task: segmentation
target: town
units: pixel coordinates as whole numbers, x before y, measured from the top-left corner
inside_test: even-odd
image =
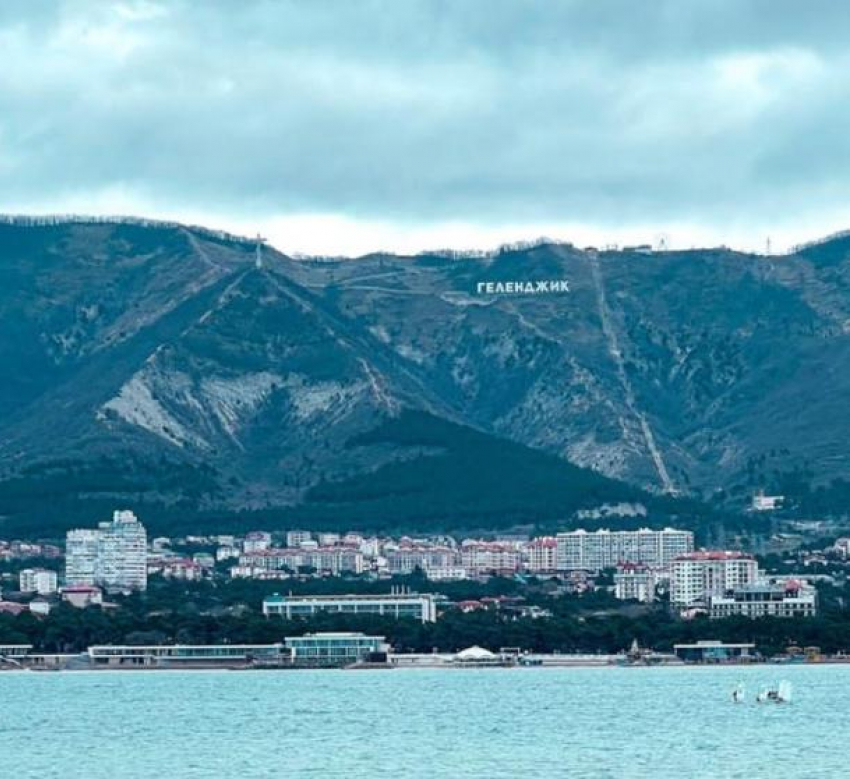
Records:
[[[345,665],[388,656],[392,665],[411,663],[450,664],[471,647],[460,663],[508,664],[656,662],[757,659],[769,649],[756,641],[762,625],[810,625],[818,623],[823,600],[840,602],[850,546],[850,538],[841,537],[826,547],[762,559],[739,550],[695,548],[694,532],[670,528],[625,530],[578,529],[540,537],[502,535],[486,539],[442,535],[393,538],[354,532],[287,531],[149,538],[143,523],[131,510],[119,510],[95,527],[68,530],[64,544],[1,540],[0,667],[13,667],[27,658],[30,665],[67,665],[70,657],[85,655],[90,666],[227,663],[261,665],[319,664]],[[39,641],[54,617],[87,611],[118,622],[121,611],[146,625],[157,614],[158,630],[136,630],[124,644],[80,644],[88,636],[116,636],[116,630],[84,631],[72,639]],[[207,630],[203,644],[185,630],[170,634],[165,614],[179,615],[184,606],[200,612],[205,601],[211,604],[205,615],[225,613],[234,628],[226,633]],[[772,642],[770,654],[797,660],[843,655],[844,646],[780,645]],[[592,641],[587,626],[617,624],[620,638]],[[660,620],[670,639],[649,630]],[[568,617],[573,635],[558,638]],[[240,641],[258,637],[279,639],[264,644]],[[380,628],[382,635],[362,633],[363,626]]]

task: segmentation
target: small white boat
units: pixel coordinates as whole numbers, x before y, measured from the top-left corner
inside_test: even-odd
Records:
[[[790,682],[784,680],[775,688],[766,688],[759,692],[756,698],[757,703],[790,703],[792,696],[792,687]]]

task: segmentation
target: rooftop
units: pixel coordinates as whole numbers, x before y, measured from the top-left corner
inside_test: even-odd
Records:
[[[676,557],[676,560],[710,561],[737,560],[752,560],[756,559],[752,555],[738,551],[729,551],[725,550],[721,551],[707,550],[682,554]]]
[[[433,593],[387,593],[373,594],[311,595],[283,595],[276,593],[265,598],[263,602],[309,601],[325,601],[329,602],[338,601],[376,601],[385,600],[389,601],[401,599],[420,599],[425,598],[432,599],[436,597]]]

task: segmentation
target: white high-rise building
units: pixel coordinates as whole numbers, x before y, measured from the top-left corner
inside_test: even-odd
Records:
[[[756,583],[759,577],[758,563],[752,556],[736,551],[702,551],[683,555],[672,562],[671,569],[670,596],[671,603],[680,606],[689,606],[698,602],[706,604],[714,597],[724,596],[728,591]]]
[[[597,570],[614,567],[620,563],[639,563],[656,568],[666,568],[676,557],[694,550],[693,532],[668,528],[658,531],[644,528],[636,531],[612,531],[605,529],[589,532],[583,529],[557,534],[556,564],[559,570]]]
[[[70,530],[66,538],[66,583],[70,585],[99,585],[110,589],[131,590],[145,590],[147,585],[147,538],[145,528],[131,511],[115,511],[111,522],[100,522],[97,530]]]
[[[66,539],[66,566],[65,583],[70,586],[83,585],[94,585],[97,575],[98,552],[101,534],[99,530],[87,529],[75,529],[67,532]]]

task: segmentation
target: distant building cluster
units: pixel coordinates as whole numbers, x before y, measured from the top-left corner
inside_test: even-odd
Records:
[[[713,618],[740,616],[749,618],[770,617],[811,617],[817,615],[817,593],[814,587],[799,579],[791,578],[781,582],[771,581],[760,569],[753,556],[734,551],[701,551],[684,555],[674,560],[671,568],[670,599],[672,604],[685,610],[703,611]]]
[[[0,560],[33,562],[15,569],[20,598],[5,602],[0,591],[0,612],[46,614],[60,600],[76,607],[115,608],[104,596],[146,590],[149,576],[188,581],[223,578],[286,582],[329,577],[366,577],[376,580],[419,574],[432,582],[479,581],[495,576],[552,580],[549,592],[579,593],[605,588],[619,600],[646,604],[667,598],[673,610],[686,618],[702,613],[712,618],[809,617],[817,615],[818,599],[811,575],[772,577],[760,569],[755,557],[740,551],[695,549],[694,533],[674,528],[626,530],[580,529],[535,537],[512,535],[490,538],[458,538],[448,535],[388,537],[355,532],[319,532],[296,529],[278,533],[257,530],[243,535],[227,534],[148,538],[145,528],[132,511],[122,510],[95,527],[67,531],[64,576],[49,561],[61,559],[62,550],[54,545],[0,540]],[[546,609],[526,604],[524,598],[503,596],[447,603],[441,595],[412,593],[396,585],[389,594],[275,595],[265,598],[261,609],[266,617],[309,618],[320,614],[369,615],[433,622],[447,606],[466,613],[488,608],[521,617],[544,618],[551,615]],[[850,560],[850,538],[839,538],[829,550],[806,553],[817,563],[826,555]]]
[[[693,532],[669,529],[662,530],[612,531],[602,529],[595,532],[580,530],[529,539],[508,537],[495,540],[469,539],[458,540],[450,536],[419,538],[404,537],[400,539],[369,537],[354,532],[343,534],[290,531],[285,534],[285,546],[275,546],[269,533],[249,533],[240,543],[225,536],[216,553],[217,560],[236,559],[236,564],[229,569],[232,576],[266,579],[285,578],[292,573],[308,569],[333,575],[367,572],[407,575],[419,570],[432,581],[474,579],[494,575],[511,576],[516,574],[553,575],[581,571],[599,571],[622,562],[632,562],[665,569],[673,558],[694,549]]]

